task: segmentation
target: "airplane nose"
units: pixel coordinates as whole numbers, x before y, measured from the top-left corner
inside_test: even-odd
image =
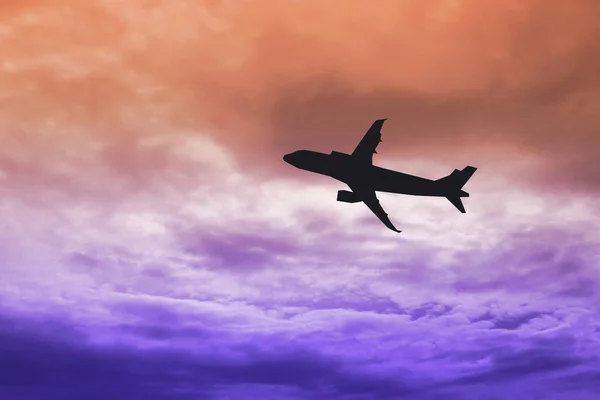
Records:
[[[283,160],[287,163],[290,163],[291,161],[291,154],[287,154],[283,156]]]

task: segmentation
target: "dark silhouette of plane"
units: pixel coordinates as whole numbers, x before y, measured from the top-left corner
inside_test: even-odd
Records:
[[[343,190],[338,191],[337,201],[351,203],[364,202],[371,211],[390,229],[397,232],[402,232],[395,228],[376,196],[377,191],[382,192],[421,196],[428,196],[445,197],[462,213],[466,213],[461,198],[470,195],[461,189],[474,173],[478,169],[469,165],[462,170],[455,169],[451,174],[437,180],[432,180],[378,167],[373,165],[373,154],[377,154],[376,148],[381,141],[381,129],[386,119],[379,119],[374,122],[351,155],[335,151],[327,154],[306,150],[300,150],[283,156],[283,160],[297,168],[329,176],[348,185],[351,191]]]

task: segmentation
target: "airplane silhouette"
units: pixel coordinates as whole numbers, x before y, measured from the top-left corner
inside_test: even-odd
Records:
[[[351,203],[364,202],[369,209],[390,229],[396,232],[402,232],[395,228],[377,199],[376,192],[382,192],[421,196],[445,197],[462,213],[466,213],[461,198],[470,196],[462,188],[478,168],[468,166],[461,170],[456,169],[450,174],[437,180],[431,180],[379,167],[373,165],[373,154],[377,154],[376,149],[381,140],[381,129],[386,119],[379,119],[374,122],[355,149],[351,155],[335,151],[327,154],[306,150],[300,150],[284,155],[283,160],[296,168],[329,176],[348,185],[351,191],[339,190],[337,196],[337,201]]]

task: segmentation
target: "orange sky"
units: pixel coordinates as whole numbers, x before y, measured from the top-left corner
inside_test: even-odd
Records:
[[[374,0],[365,2],[307,0],[203,1],[125,1],[32,0],[3,2],[0,6],[0,50],[4,58],[0,71],[0,165],[7,175],[18,176],[21,182],[62,181],[56,171],[67,168],[110,168],[142,185],[159,171],[180,162],[167,145],[156,145],[156,138],[168,136],[210,135],[230,148],[251,168],[284,170],[280,155],[298,148],[350,151],[375,118],[387,117],[382,157],[424,155],[462,166],[466,159],[484,163],[482,156],[501,148],[505,164],[518,157],[536,156],[547,162],[538,181],[589,189],[600,187],[600,102],[600,23],[600,2],[593,0],[504,0],[422,1]],[[558,170],[560,179],[549,178]]]

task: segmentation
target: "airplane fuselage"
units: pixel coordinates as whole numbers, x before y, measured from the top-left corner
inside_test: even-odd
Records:
[[[306,150],[300,150],[282,156],[285,162],[300,169],[331,177],[348,185],[351,190],[338,190],[336,201],[347,203],[353,203],[362,202],[376,215],[385,226],[396,232],[400,232],[391,221],[377,198],[376,192],[383,192],[419,196],[427,196],[444,197],[462,213],[466,212],[461,198],[470,196],[462,188],[478,168],[467,166],[461,170],[456,169],[451,173],[436,180],[432,180],[379,167],[373,165],[373,155],[377,153],[376,148],[381,141],[381,129],[386,119],[377,119],[370,127],[351,154],[333,151],[329,154]]]
[[[346,184],[351,187],[355,186],[368,187],[375,191],[420,196],[446,196],[447,192],[444,187],[435,181],[420,177],[391,170],[375,166],[369,163],[362,162],[351,155],[334,151],[329,154],[306,150],[300,150],[285,156],[285,161],[300,169],[331,177]]]

